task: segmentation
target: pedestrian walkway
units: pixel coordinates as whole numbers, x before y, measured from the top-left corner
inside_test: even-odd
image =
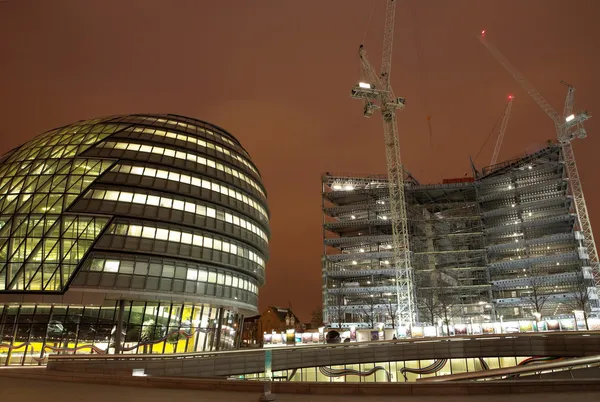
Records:
[[[79,383],[57,381],[22,379],[3,377],[0,372],[0,401],[38,402],[42,400],[46,402],[163,402],[167,401],[188,402],[200,402],[205,401],[218,402],[222,401],[249,402],[258,402],[259,393],[190,390],[182,389],[164,389]],[[385,402],[398,401],[399,396],[369,396],[335,395],[287,394],[276,394],[276,400],[282,402],[302,401],[327,402]],[[481,402],[482,395],[446,395],[432,396],[420,395],[418,396],[402,396],[402,402]],[[546,402],[563,402],[575,396],[573,394],[561,393],[550,393],[532,394],[514,394],[510,395],[511,402],[528,402],[534,400],[542,400]],[[600,397],[600,392],[582,393],[576,393],[577,402],[597,402]],[[486,402],[506,402],[507,394],[485,395]]]

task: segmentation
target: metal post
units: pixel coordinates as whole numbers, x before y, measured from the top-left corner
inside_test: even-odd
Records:
[[[265,372],[266,380],[264,383],[264,387],[263,394],[259,398],[259,402],[275,401],[275,396],[271,393],[272,377],[272,351],[269,349],[265,349]]]
[[[238,316],[237,324],[238,330],[236,333],[237,336],[236,349],[240,349],[241,343],[242,343],[243,333],[245,329],[244,326],[244,315],[242,314]]]
[[[224,308],[220,308],[217,316],[218,320],[216,330],[216,343],[215,350],[218,351],[220,350],[220,343],[222,327],[222,323],[224,312]]]
[[[117,318],[115,338],[115,354],[121,354],[122,338],[123,323],[124,309],[124,300],[119,300],[119,305],[117,314]]]

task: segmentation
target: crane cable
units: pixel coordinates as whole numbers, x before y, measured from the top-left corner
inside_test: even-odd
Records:
[[[368,21],[365,27],[364,35],[361,44],[364,45],[367,35],[369,27],[370,26],[373,15],[376,8],[377,2],[375,1],[373,1],[371,10]]]
[[[367,35],[375,9],[376,9],[377,2],[373,0],[371,10],[367,23],[365,27],[363,38],[361,44],[362,47],[365,43],[367,36]],[[359,76],[361,80],[366,79],[363,68],[362,63],[359,63]]]
[[[481,153],[483,149],[487,143],[493,133],[494,133],[497,126],[500,121],[504,116],[506,113],[507,106],[496,122],[487,137],[476,156],[473,161],[474,162],[475,162]]]
[[[428,128],[430,147],[433,148],[433,135],[431,121],[430,107],[428,93],[426,86],[428,79],[425,68],[423,66],[421,51],[421,44],[417,19],[416,7],[412,5],[412,0],[407,0],[408,6],[410,9],[412,15],[413,27],[413,36],[415,44],[417,62],[417,66],[419,73],[419,83],[423,92],[423,105],[427,114],[426,117]]]

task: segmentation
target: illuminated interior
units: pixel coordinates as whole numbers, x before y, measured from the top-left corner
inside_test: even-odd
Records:
[[[49,353],[166,353],[235,348],[240,338],[237,329],[245,316],[257,313],[259,288],[264,284],[270,232],[266,194],[258,170],[243,147],[232,135],[209,123],[176,115],[128,115],[82,121],[44,133],[0,158],[0,335],[0,364],[44,364]]]

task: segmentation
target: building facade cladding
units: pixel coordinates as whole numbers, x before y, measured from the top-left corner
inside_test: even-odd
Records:
[[[233,347],[239,337],[236,330],[245,315],[257,313],[259,287],[264,284],[270,232],[266,194],[259,172],[240,143],[227,132],[206,122],[175,115],[130,115],[83,121],[44,133],[0,158],[0,365],[41,361],[49,351],[76,350],[85,353],[126,352],[130,353],[211,350]]]
[[[594,310],[597,306],[597,295],[593,283],[587,253],[576,225],[577,217],[572,205],[559,146],[550,146],[532,154],[485,169],[476,178],[449,179],[445,184],[421,185],[408,176],[406,191],[415,297],[418,311],[418,323],[433,324],[446,319],[445,314],[455,323],[483,322],[504,319],[529,319],[539,314],[545,317],[559,317],[575,310]],[[343,323],[367,327],[380,322],[393,324],[395,292],[395,272],[390,265],[392,242],[385,177],[363,177],[327,174],[322,177],[324,222],[323,299],[325,321],[334,326]]]

